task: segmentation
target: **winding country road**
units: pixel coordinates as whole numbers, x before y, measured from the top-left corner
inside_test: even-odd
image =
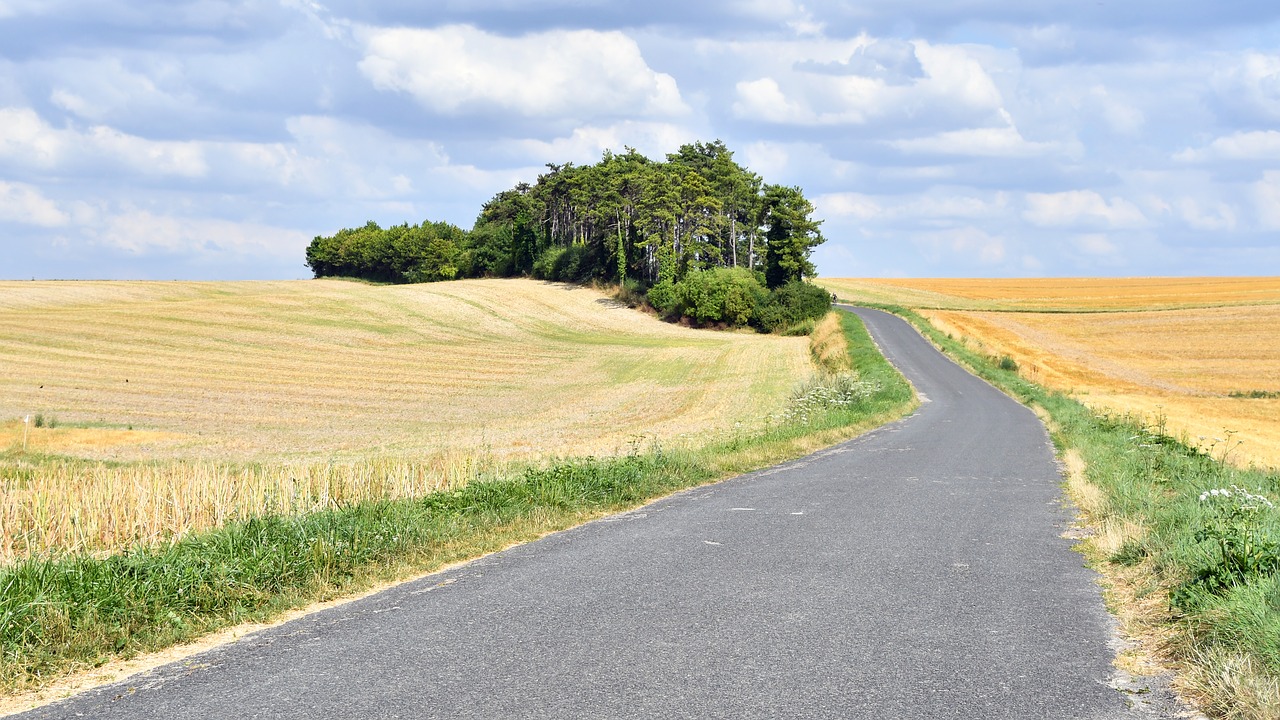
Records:
[[[1049,438],[1035,415],[944,358],[902,320],[876,311],[858,310],[881,347],[927,400],[913,416],[808,458],[681,494],[280,626],[185,661],[19,716],[25,718],[937,718],[1153,718],[1129,709],[1131,696],[1113,687],[1111,624],[1093,577],[1062,535],[1069,523]]]

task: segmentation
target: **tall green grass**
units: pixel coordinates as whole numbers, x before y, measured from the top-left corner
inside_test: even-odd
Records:
[[[26,560],[0,569],[0,688],[9,692],[39,687],[67,673],[179,643],[240,622],[268,620],[286,610],[351,593],[390,580],[489,552],[686,488],[794,457],[905,413],[913,404],[913,390],[875,349],[857,317],[843,313],[840,323],[849,346],[848,372],[823,375],[796,390],[796,403],[807,403],[803,412],[789,411],[759,432],[736,435],[700,448],[649,447],[621,457],[566,459],[497,476],[477,476],[461,488],[412,499],[361,502],[303,515],[275,515],[234,522],[214,530],[191,534],[166,546],[145,548],[104,558],[85,556]],[[811,397],[829,392],[838,400],[813,402]]]
[[[1023,379],[998,358],[983,356],[935,329],[919,315],[900,307],[884,306],[911,321],[949,355],[1025,404],[1040,407],[1050,415],[1053,440],[1060,451],[1075,450],[1085,460],[1087,479],[1102,491],[1102,502],[1093,512],[1092,523],[1146,529],[1103,558],[1094,555],[1094,566],[1107,575],[1122,567],[1139,572],[1139,595],[1159,598],[1157,615],[1143,620],[1162,625],[1168,638],[1163,649],[1182,675],[1182,685],[1212,717],[1255,720],[1280,718],[1280,509],[1268,505],[1280,505],[1280,473],[1273,469],[1243,469],[1222,461],[1232,448],[1226,442],[1204,445],[1167,435],[1161,419],[1096,414],[1078,402]]]

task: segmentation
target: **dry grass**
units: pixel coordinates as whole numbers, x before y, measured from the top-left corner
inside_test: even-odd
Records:
[[[27,462],[21,459],[7,463],[4,493],[0,495],[0,565],[23,557],[78,553],[106,553],[175,540],[191,530],[221,526],[230,521],[271,514],[299,514],[373,500],[420,497],[434,491],[460,486],[479,472],[496,469],[492,460],[456,452],[412,461],[376,459],[360,463],[297,463],[281,465],[236,467],[204,461],[177,461],[164,463],[115,465],[59,461]]]
[[[848,352],[848,342],[842,328],[840,313],[834,311],[829,313],[816,324],[810,338],[810,350],[815,363],[819,367],[829,371],[847,370],[852,364]]]
[[[528,281],[481,281],[389,287],[334,281],[251,283],[0,283],[0,419],[0,495],[0,560],[77,551],[104,552],[164,541],[237,518],[276,512],[303,512],[347,501],[419,496],[513,460],[620,452],[640,443],[690,441],[757,427],[785,405],[795,382],[811,372],[807,339],[700,331],[669,325],[618,305],[594,290]],[[58,426],[28,429],[27,452],[22,452],[23,416],[38,413]]]
[[[1070,393],[1099,412],[1134,415],[1165,426],[1168,431],[1233,462],[1280,467],[1280,397],[1234,398],[1231,393],[1280,392],[1280,278],[1266,278],[1178,278],[987,280],[825,280],[823,284],[850,299],[898,304],[919,309],[936,327],[994,357],[1009,355],[1028,379]]]

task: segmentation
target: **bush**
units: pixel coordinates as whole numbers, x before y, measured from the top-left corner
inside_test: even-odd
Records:
[[[561,264],[560,259],[562,255],[566,252],[566,248],[560,247],[550,247],[544,251],[535,259],[532,269],[532,274],[534,278],[547,280],[557,280],[557,266]]]
[[[792,334],[806,334],[812,330],[814,323],[829,311],[832,299],[825,290],[804,282],[789,283],[771,292],[765,289],[758,274],[741,268],[716,268],[691,272],[679,282],[664,280],[650,288],[647,298],[649,303],[665,317],[686,317],[701,324],[722,323],[737,327],[750,325],[764,332],[786,332]]]
[[[546,250],[533,262],[532,274],[535,278],[559,282],[582,283],[595,278],[598,263],[594,262],[592,249],[584,245],[572,245],[567,247],[551,247]]]
[[[774,332],[798,325],[806,321],[819,319],[829,311],[831,306],[831,295],[821,288],[801,281],[794,281],[786,284],[769,293],[767,300],[758,307],[754,325],[765,332]]]
[[[757,307],[767,298],[767,293],[752,274],[744,269],[718,268],[689,273],[684,280],[675,286],[681,314],[701,323],[723,322],[733,326],[745,326],[755,317]]]
[[[676,313],[679,303],[679,297],[674,283],[669,280],[663,280],[650,288],[647,294],[647,300],[654,309],[664,316],[669,316]]]

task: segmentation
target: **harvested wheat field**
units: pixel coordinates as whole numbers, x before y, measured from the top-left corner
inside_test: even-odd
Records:
[[[1034,312],[1130,311],[1280,304],[1280,278],[1062,278],[1055,279],[821,279],[818,283],[845,298],[925,309],[982,310],[1020,310]]]
[[[1149,424],[1164,424],[1169,432],[1237,463],[1280,466],[1280,278],[1155,278],[1149,279],[941,280],[827,280],[823,284],[845,297],[875,302],[890,302],[916,308],[939,329],[962,338],[989,355],[1013,357],[1025,377],[1055,389],[1067,391],[1097,411],[1142,416]],[[1041,311],[1010,311],[1033,306]]]
[[[377,286],[341,281],[198,283],[0,283],[0,563],[37,555],[113,551],[162,542],[195,530],[261,514],[302,513],[352,502],[417,496],[458,485],[514,460],[615,453],[757,429],[786,407],[793,387],[812,373],[807,339],[702,331],[671,325],[620,305],[592,289],[520,280],[476,280],[427,285]]]
[[[0,448],[21,444],[21,416],[38,414],[57,427],[32,429],[29,449],[103,459],[211,458],[263,461],[411,456],[451,448],[482,449],[500,456],[612,453],[635,441],[719,433],[738,424],[757,425],[783,405],[792,385],[809,371],[805,339],[698,331],[670,325],[616,304],[594,290],[518,280],[478,280],[430,285],[376,286],[338,281],[215,283],[0,283],[0,418],[6,419]]]

